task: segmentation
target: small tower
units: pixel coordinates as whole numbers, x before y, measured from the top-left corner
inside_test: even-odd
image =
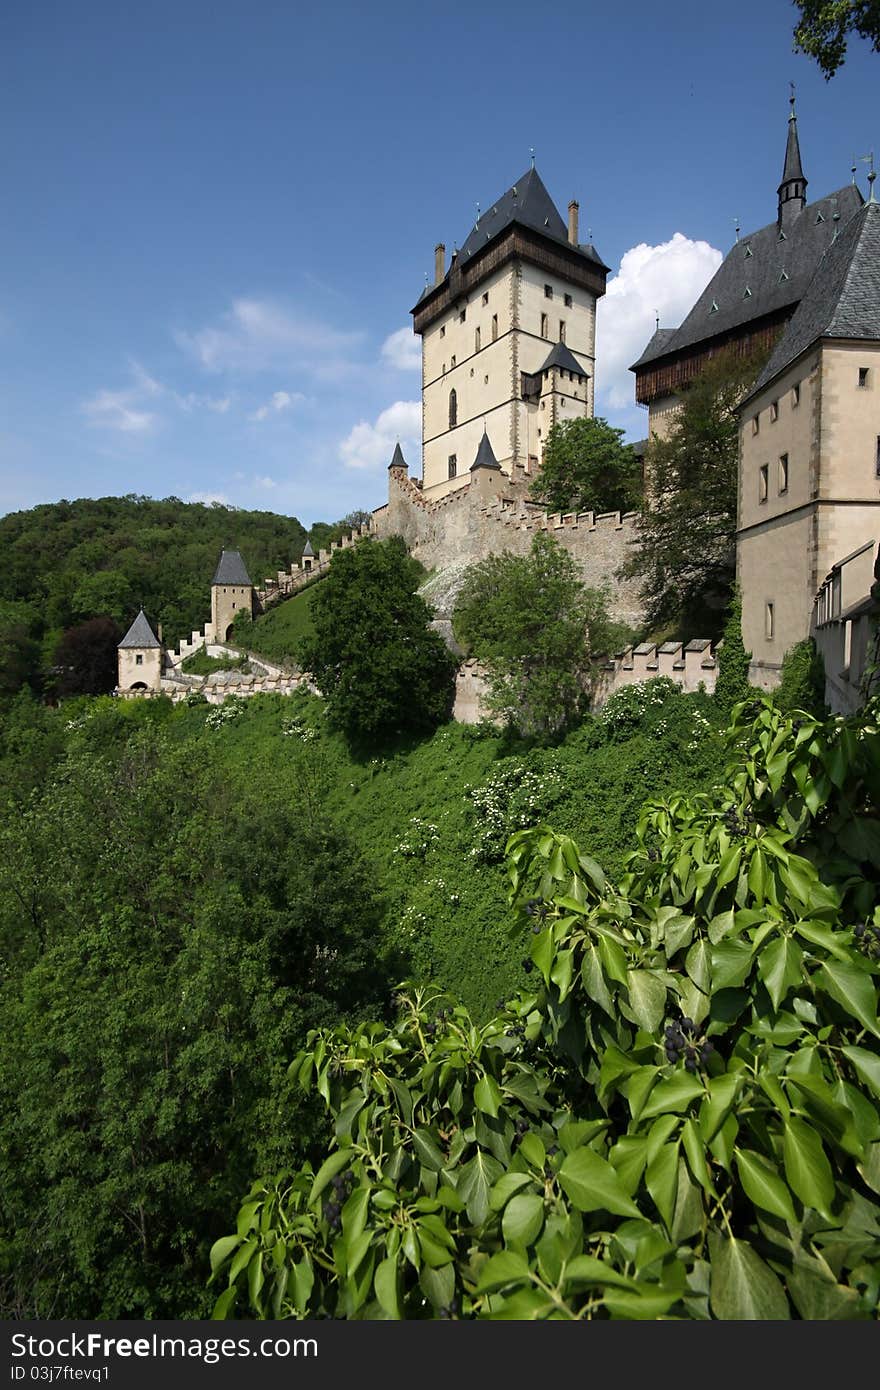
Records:
[[[142,607],[130,628],[118,645],[118,692],[160,690],[163,661],[163,645],[154,633]]]
[[[253,586],[240,553],[236,550],[223,549],[211,585],[211,622],[214,640],[221,643],[228,641],[231,635],[233,622],[242,609],[252,616],[253,612]]]
[[[303,571],[307,572],[312,570],[315,565],[315,556],[313,548],[309,539],[307,539],[301,557],[301,566]]]
[[[473,463],[470,468],[471,487],[483,497],[491,496],[499,490],[504,475],[496,457],[485,428]]]
[[[797,123],[794,106],[795,99],[793,92],[790,98],[790,111],[786,149],[782,180],[778,189],[778,208],[777,225],[781,231],[791,224],[803,209],[806,203],[806,190],[808,182],[803,172],[798,138]]]

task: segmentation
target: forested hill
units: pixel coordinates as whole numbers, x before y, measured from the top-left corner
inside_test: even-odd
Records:
[[[107,616],[126,626],[142,603],[152,622],[162,622],[165,639],[174,642],[204,622],[209,614],[209,585],[222,547],[240,549],[255,583],[300,557],[308,532],[297,519],[263,511],[240,510],[217,504],[186,503],[173,497],[160,500],[132,495],[95,499],[65,500],[0,517],[0,650],[26,643],[32,644],[25,665],[32,664],[37,650],[44,665],[63,629],[97,616]]]

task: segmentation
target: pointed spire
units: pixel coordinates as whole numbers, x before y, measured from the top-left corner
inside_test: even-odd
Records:
[[[161,643],[154,633],[145,614],[142,606],[137,616],[127,632],[118,645],[121,648],[132,648],[151,649],[160,647]]]
[[[490,442],[484,424],[484,431],[474,462],[471,466],[470,472],[480,469],[489,469],[501,471]]]
[[[778,224],[789,223],[800,213],[805,205],[807,181],[802,167],[795,110],[794,84],[791,84],[790,109],[785,157],[782,180],[778,188]]]
[[[399,440],[396,443],[392,459],[389,465],[389,470],[397,468],[401,468],[408,473],[408,466],[403,456]]]

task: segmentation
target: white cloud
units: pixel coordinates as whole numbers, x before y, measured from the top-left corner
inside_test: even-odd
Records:
[[[216,372],[233,371],[258,372],[293,366],[311,370],[321,358],[343,358],[363,340],[362,332],[343,332],[294,310],[287,309],[267,299],[239,298],[217,322],[190,333],[181,331],[174,333],[178,345],[208,370]]]
[[[295,404],[304,402],[307,398],[303,393],[280,390],[273,393],[271,398],[250,415],[250,419],[254,421],[263,421],[271,415],[279,413],[289,409]]]
[[[382,357],[394,367],[400,370],[419,370],[421,366],[421,340],[413,331],[411,327],[406,326],[389,335],[383,344],[381,351]]]
[[[659,314],[661,327],[675,327],[679,325],[722,261],[723,253],[704,241],[692,241],[677,231],[669,241],[655,246],[642,243],[623,254],[618,272],[608,281],[606,295],[599,302],[597,310],[597,379],[598,395],[605,408],[622,409],[633,405],[635,377],[628,368],[641,354],[655,330],[655,315]]]
[[[193,492],[186,500],[193,503],[202,503],[206,505],[217,504],[225,506],[230,506],[232,505],[227,495],[222,493],[208,492]]]
[[[254,480],[254,486],[264,490],[271,490],[276,488],[277,484],[274,479],[267,475],[255,475]]]
[[[340,457],[347,467],[359,469],[375,469],[389,464],[396,444],[399,440],[405,455],[409,449],[409,462],[413,463],[420,449],[422,421],[420,401],[398,401],[382,412],[372,424],[364,421],[358,423],[340,445]]]
[[[100,390],[90,399],[82,403],[80,409],[91,425],[117,430],[124,433],[142,434],[152,429],[158,418],[154,412],[140,408],[140,398],[137,389],[117,391]]]

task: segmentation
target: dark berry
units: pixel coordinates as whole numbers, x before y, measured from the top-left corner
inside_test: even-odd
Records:
[[[698,1068],[696,1060],[692,1057],[688,1057],[685,1062],[685,1068],[690,1073],[695,1073]]]
[[[530,959],[525,959],[522,963],[522,967],[525,973],[531,973],[534,969],[534,962]]]

